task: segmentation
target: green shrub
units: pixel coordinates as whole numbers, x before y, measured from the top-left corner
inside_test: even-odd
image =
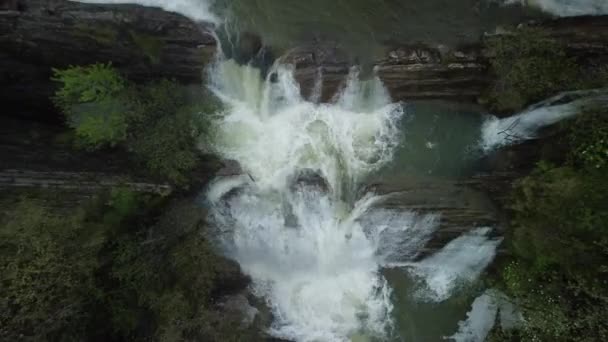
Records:
[[[204,214],[199,207],[190,203],[180,202],[168,209],[153,226],[148,228],[146,234],[135,235],[129,234],[117,239],[113,253],[111,274],[120,291],[113,293],[109,300],[115,325],[123,335],[133,334],[139,322],[133,317],[139,317],[143,311],[153,318],[154,325],[151,333],[157,341],[185,341],[192,340],[211,341],[230,340],[229,336],[243,336],[252,332],[239,328],[239,317],[219,316],[224,321],[228,320],[233,324],[223,332],[219,330],[223,323],[218,320],[218,313],[212,303],[214,294],[223,288],[225,279],[238,276],[240,270],[230,262],[214,253],[211,245],[201,234]]]
[[[127,147],[153,173],[178,184],[186,184],[191,170],[195,168],[199,161],[199,151],[197,147],[197,140],[205,129],[203,118],[209,112],[202,112],[198,109],[208,110],[208,107],[195,102],[189,95],[188,89],[169,80],[161,80],[132,90],[136,95],[131,105],[130,118],[133,128],[130,132]]]
[[[604,169],[608,166],[608,110],[604,109],[597,109],[580,114],[573,120],[573,124],[570,130],[569,136],[572,149],[570,159],[574,164],[581,165],[588,169],[593,169],[597,170]]]
[[[579,81],[580,70],[575,60],[567,56],[563,46],[546,35],[542,30],[533,28],[518,29],[512,34],[489,37],[485,42],[487,53],[490,57],[491,68],[496,77],[496,81],[487,95],[487,100],[492,109],[503,112],[508,111],[517,111],[530,104],[544,99],[561,91],[576,89],[580,88]]]
[[[523,311],[525,318],[525,323],[521,330],[513,333],[515,337],[509,334],[495,333],[492,337],[494,341],[524,340],[541,341],[598,341],[608,339],[608,323],[604,319],[608,313],[608,270],[605,266],[608,261],[608,184],[602,174],[568,166],[555,166],[541,162],[533,173],[519,181],[513,193],[512,206],[513,213],[512,228],[509,238],[513,260],[504,267],[501,273],[503,290],[514,299]]]
[[[608,131],[608,118],[604,109],[593,109],[564,124],[570,147],[569,157],[564,165],[559,166],[541,162],[531,174],[518,181],[512,194],[512,228],[508,237],[512,260],[502,269],[500,283],[503,289],[522,309],[526,321],[520,329],[512,332],[494,331],[490,337],[490,341],[608,341],[608,289],[608,197],[608,183],[606,179],[606,142]]]
[[[8,341],[30,340],[35,341],[78,341],[83,339],[84,326],[89,316],[87,308],[92,298],[98,294],[94,282],[94,270],[98,266],[97,254],[105,241],[104,235],[85,223],[85,218],[81,211],[70,215],[57,215],[31,200],[24,200],[17,207],[12,209],[7,216],[0,224],[0,266],[1,287],[0,314],[0,339]]]
[[[95,149],[107,145],[114,146],[125,139],[128,126],[127,118],[125,116],[125,104],[120,97],[126,86],[126,82],[110,64],[94,64],[86,67],[76,66],[63,70],[53,69],[53,80],[61,83],[61,87],[55,94],[53,100],[65,115],[69,126],[73,128],[85,148]]]
[[[205,212],[190,199],[160,207],[154,196],[138,194],[124,188],[118,188],[98,194],[94,200],[68,214],[60,209],[44,208],[60,194],[54,193],[23,201],[0,215],[0,341],[251,341],[259,339],[254,330],[241,326],[242,317],[237,312],[221,312],[213,302],[219,295],[228,294],[247,285],[237,265],[216,254],[211,245],[203,236]]]

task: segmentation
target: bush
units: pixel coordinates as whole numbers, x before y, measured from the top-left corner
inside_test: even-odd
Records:
[[[76,66],[63,70],[53,69],[54,76],[52,79],[61,83],[61,87],[56,93],[53,100],[66,116],[68,125],[74,129],[82,144],[85,148],[94,149],[108,145],[113,146],[125,140],[128,126],[127,118],[125,116],[125,105],[121,99],[122,92],[126,89],[126,82],[110,64],[95,64],[84,67]]]
[[[85,218],[82,212],[61,216],[46,209],[33,200],[24,200],[10,212],[0,226],[0,266],[2,299],[0,301],[0,339],[8,341],[28,340],[33,341],[55,340],[60,341],[78,341],[83,339],[84,326],[89,316],[87,307],[97,292],[94,282],[94,271],[98,265],[97,254],[105,241],[104,235],[85,223]]]
[[[512,229],[509,235],[511,259],[502,270],[500,283],[504,290],[522,309],[526,321],[519,331],[506,332],[496,329],[490,336],[490,341],[608,341],[608,289],[608,197],[608,184],[606,180],[608,124],[607,110],[599,108],[583,113],[564,125],[570,149],[564,165],[552,165],[542,161],[531,174],[518,181],[512,193]]]
[[[513,218],[510,240],[512,260],[501,272],[502,284],[504,291],[513,298],[523,311],[525,318],[525,323],[521,330],[512,334],[494,333],[493,341],[525,340],[540,341],[596,341],[608,339],[608,323],[604,319],[608,313],[608,258],[608,184],[602,174],[568,166],[556,166],[541,162],[534,172],[520,181],[515,188],[512,201]]]
[[[598,170],[605,169],[608,165],[608,110],[604,109],[595,109],[583,113],[579,115],[573,120],[573,124],[569,136],[572,149],[570,159],[575,165],[579,165],[590,170]]]
[[[561,91],[576,89],[580,88],[579,81],[580,70],[575,60],[567,56],[563,46],[549,37],[540,29],[530,28],[525,28],[516,31],[512,34],[490,37],[485,42],[487,53],[490,57],[490,64],[497,80],[487,95],[487,100],[492,109],[500,112],[517,111],[530,104],[544,99]]]
[[[183,202],[172,206],[162,216],[144,235],[126,235],[118,239],[113,252],[111,275],[121,291],[113,293],[109,300],[115,325],[120,328],[122,334],[128,336],[136,333],[139,320],[134,318],[141,317],[144,311],[154,323],[150,332],[154,339],[160,341],[186,341],[190,340],[211,341],[231,340],[232,336],[241,336],[243,340],[256,340],[250,337],[253,332],[239,327],[241,317],[230,317],[217,311],[213,305],[213,299],[219,292],[229,292],[230,286],[226,279],[240,279],[239,267],[214,253],[211,246],[201,234],[204,213],[195,205]],[[232,324],[226,331],[223,324]],[[242,282],[241,287],[246,286],[246,282]]]
[[[141,195],[124,188],[118,188],[100,194],[92,201],[68,214],[61,210],[43,207],[47,202],[40,199],[23,200],[0,218],[0,341],[247,341],[258,340],[254,330],[240,325],[242,318],[238,313],[221,311],[214,304],[215,298],[241,290],[247,286],[247,280],[240,273],[238,265],[216,254],[202,234],[204,212],[190,200],[171,204],[158,216],[160,202],[152,195]]]
[[[154,173],[178,184],[186,184],[190,170],[195,168],[199,160],[199,153],[196,143],[197,139],[204,131],[202,116],[206,114],[198,111],[196,105],[192,104],[187,89],[167,80],[161,80],[135,89],[137,100],[132,103],[129,115],[133,125],[127,144],[128,149]]]
[[[180,185],[186,185],[191,172],[196,166],[199,160],[197,141],[200,135],[205,133],[205,118],[217,109],[217,102],[199,87],[191,88],[182,86],[173,81],[161,80],[142,85],[129,84],[108,64],[97,64],[87,67],[74,67],[64,70],[55,70],[55,80],[62,82],[62,88],[58,90],[54,98],[55,102],[67,117],[69,125],[74,129],[81,145],[89,149],[96,149],[106,146],[114,146],[120,143],[136,157],[153,174]]]

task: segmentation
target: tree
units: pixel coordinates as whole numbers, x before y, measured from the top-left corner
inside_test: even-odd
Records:
[[[84,147],[88,149],[96,149],[107,145],[114,146],[123,141],[126,137],[128,123],[125,115],[126,105],[122,95],[127,83],[113,67],[109,64],[95,64],[83,67],[81,66],[71,67],[65,70],[53,69],[54,76],[52,79],[62,84],[53,98],[56,105],[62,110],[66,117],[68,125],[75,130],[77,136]]]
[[[87,67],[73,67],[63,70],[54,69],[54,80],[59,81],[62,85],[53,98],[55,102],[65,115],[69,126],[74,129],[80,145],[92,150],[108,146],[120,146],[133,153],[134,157],[148,168],[149,172],[176,184],[187,185],[191,172],[199,162],[199,152],[197,142],[206,129],[206,122],[211,114],[218,109],[217,102],[211,95],[200,87],[186,87],[169,80],[163,79],[140,85],[127,82],[110,64],[95,64]]]

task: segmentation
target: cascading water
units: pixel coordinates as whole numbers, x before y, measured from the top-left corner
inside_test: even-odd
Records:
[[[583,111],[587,108],[591,108],[608,104],[608,89],[595,89],[589,90],[564,92],[534,105],[520,113],[503,119],[492,116],[488,117],[482,128],[482,137],[480,143],[481,147],[486,153],[499,147],[516,143],[535,138],[538,131],[542,128],[556,123],[562,120],[567,119]]]
[[[508,5],[518,4],[537,7],[548,13],[559,16],[570,16],[593,15],[602,15],[608,13],[608,3],[604,0],[492,0],[495,1],[502,2],[503,4]]]
[[[276,336],[302,341],[321,341],[342,340],[359,333],[383,337],[390,324],[390,290],[380,274],[377,239],[366,233],[358,221],[378,198],[368,195],[356,202],[351,201],[361,178],[390,160],[391,151],[397,142],[398,132],[395,124],[403,114],[401,106],[391,103],[379,79],[358,81],[355,70],[335,104],[317,104],[303,100],[290,70],[280,65],[270,72],[276,74],[274,82],[262,79],[259,70],[225,61],[219,63],[214,72],[213,89],[227,105],[227,112],[217,124],[214,150],[225,158],[237,160],[251,176],[235,183],[233,178],[216,180],[209,191],[215,222],[223,231],[220,240],[228,252],[254,280],[254,292],[266,298],[275,315],[276,320],[271,332]],[[225,187],[228,181],[237,187]]]
[[[274,314],[275,321],[270,331],[275,336],[300,341],[344,341],[356,335],[389,338],[393,306],[390,288],[380,271],[386,267],[401,267],[423,282],[418,286],[421,301],[443,301],[451,295],[457,284],[474,280],[492,259],[499,241],[486,236],[489,229],[475,231],[456,240],[435,256],[419,262],[413,261],[439,224],[437,214],[418,215],[413,212],[381,209],[377,207],[385,198],[360,191],[365,177],[391,161],[393,150],[402,138],[397,124],[404,115],[403,106],[392,102],[379,79],[359,80],[357,70],[353,69],[343,89],[331,104],[319,104],[304,100],[288,66],[276,65],[264,80],[258,69],[221,60],[212,71],[212,89],[225,104],[227,109],[214,124],[213,150],[226,159],[237,160],[248,174],[217,178],[207,192],[213,220],[219,231],[218,240],[228,255],[238,261],[245,272],[253,277],[253,292],[266,299]]]

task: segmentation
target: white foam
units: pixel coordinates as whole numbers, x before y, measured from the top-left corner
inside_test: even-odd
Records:
[[[516,115],[501,119],[490,115],[482,125],[482,135],[480,143],[481,150],[488,152],[499,147],[513,144],[537,137],[538,130],[544,127],[551,125],[580,113],[586,106],[605,106],[608,101],[608,96],[605,89],[565,92],[532,106],[521,113]]]
[[[219,22],[219,18],[211,11],[210,7],[211,3],[206,0],[70,0],[85,3],[114,4],[137,4],[145,6],[162,8],[164,10],[181,14],[191,19],[198,21],[213,23],[217,24]]]
[[[415,295],[419,300],[426,301],[440,302],[449,298],[458,286],[472,281],[478,277],[494,258],[496,250],[502,239],[493,239],[487,236],[491,228],[478,228],[453,240],[438,252],[416,263],[407,263],[402,266],[408,266],[411,273],[423,281],[425,286],[421,287]]]
[[[523,320],[521,313],[505,294],[495,289],[489,289],[473,301],[471,309],[467,314],[467,318],[459,323],[459,330],[454,334],[447,338],[456,342],[483,342],[495,324],[498,319],[501,329],[506,330],[513,329],[520,325]]]
[[[396,122],[402,114],[401,106],[392,104],[379,80],[359,81],[354,69],[342,93],[333,104],[319,104],[302,99],[290,66],[275,66],[270,72],[276,75],[263,79],[258,69],[238,65],[231,61],[221,61],[212,71],[212,89],[226,105],[225,113],[214,125],[213,150],[224,158],[236,160],[255,181],[245,186],[243,177],[223,179],[213,184],[207,192],[213,217],[223,233],[219,239],[229,256],[238,261],[244,271],[252,277],[254,293],[266,298],[276,318],[270,331],[274,336],[300,341],[346,341],[351,335],[383,336],[391,322],[390,288],[380,273],[382,262],[378,252],[385,247],[380,237],[383,225],[363,228],[361,222],[380,198],[369,193],[354,204],[343,201],[354,190],[358,180],[389,161],[398,140]],[[294,176],[302,169],[314,170],[327,181],[327,185],[315,184],[293,187]],[[415,222],[404,220],[401,225],[385,222],[394,229],[405,230]],[[226,197],[230,187],[240,187],[239,191]]]
[[[497,317],[498,308],[498,304],[492,293],[486,292],[474,300],[471,310],[467,314],[467,319],[463,321],[459,322],[459,328],[458,332],[448,338],[457,342],[483,342],[494,325]]]
[[[401,105],[391,104],[380,81],[376,77],[368,81],[359,81],[352,76],[344,96],[339,98],[337,104],[316,104],[302,99],[298,85],[293,76],[293,70],[286,66],[278,66],[272,71],[276,73],[276,83],[262,79],[257,68],[240,66],[230,60],[221,63],[212,71],[213,81],[212,86],[220,98],[224,100],[230,108],[214,129],[217,133],[214,146],[217,153],[226,158],[237,160],[251,174],[260,187],[282,187],[295,170],[306,169],[319,170],[335,190],[340,193],[344,181],[351,183],[389,161],[392,151],[398,142],[398,130],[395,123],[403,113]],[[354,106],[352,88],[366,88],[371,96],[365,107]]]
[[[592,15],[603,15],[608,14],[608,1],[604,0],[491,0],[501,2],[506,5],[510,5],[517,4],[527,6],[533,6],[539,8],[545,12],[558,16],[567,17],[571,16]]]

